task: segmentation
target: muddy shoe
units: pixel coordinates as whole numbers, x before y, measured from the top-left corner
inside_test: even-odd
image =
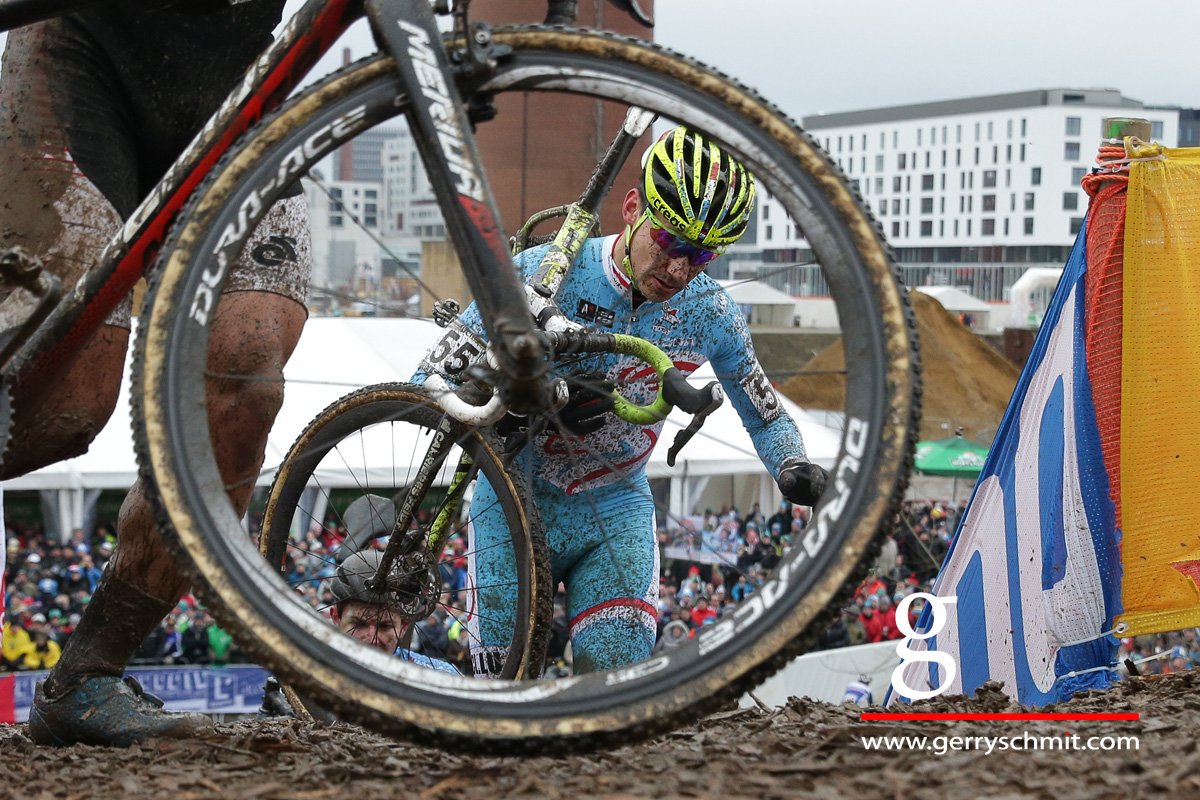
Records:
[[[84,680],[60,698],[52,700],[46,697],[42,682],[37,686],[28,721],[30,738],[37,744],[63,746],[77,743],[126,747],[151,738],[196,738],[214,733],[214,727],[210,718],[203,714],[191,712],[169,712],[162,710],[163,701],[146,693],[133,677],[98,676]]]
[[[273,677],[269,677],[264,687],[264,695],[262,705],[257,715],[258,719],[274,719],[295,718],[297,715],[279,682]]]

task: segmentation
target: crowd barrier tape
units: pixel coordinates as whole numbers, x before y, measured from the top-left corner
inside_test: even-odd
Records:
[[[252,665],[232,665],[224,667],[191,666],[131,667],[125,674],[135,676],[145,691],[162,699],[168,711],[198,711],[211,714],[251,714],[259,711],[264,693],[264,685],[269,673],[260,667]],[[37,683],[47,677],[48,671],[31,671],[0,675],[0,723],[21,723],[27,721]]]

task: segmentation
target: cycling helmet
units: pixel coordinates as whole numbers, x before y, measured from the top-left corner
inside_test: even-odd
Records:
[[[378,551],[359,551],[350,555],[338,566],[334,577],[330,579],[329,586],[339,611],[346,602],[352,601],[369,604],[387,604],[389,600],[387,595],[369,591],[366,584],[376,573],[382,560],[382,554]]]
[[[720,251],[740,238],[745,231],[755,204],[755,182],[752,174],[714,142],[682,125],[663,135],[648,151],[644,159],[643,197],[659,219],[673,227],[679,236],[705,249]]]

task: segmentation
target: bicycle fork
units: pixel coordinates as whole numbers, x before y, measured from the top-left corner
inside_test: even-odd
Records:
[[[407,594],[408,586],[393,586],[389,579],[398,563],[405,562],[401,571],[401,579],[423,575],[429,571],[428,556],[440,548],[452,514],[457,508],[473,468],[470,458],[464,453],[450,487],[450,493],[445,506],[435,519],[431,532],[430,543],[423,554],[419,548],[423,540],[422,532],[410,530],[420,503],[427,494],[455,444],[469,432],[465,426],[444,413],[423,460],[398,512],[378,570],[368,582],[368,587],[372,592],[389,593],[397,591]]]

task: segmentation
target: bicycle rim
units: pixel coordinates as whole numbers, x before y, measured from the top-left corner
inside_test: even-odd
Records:
[[[226,624],[285,677],[351,717],[405,736],[420,731],[452,746],[501,750],[519,743],[534,751],[628,742],[723,704],[762,681],[816,639],[863,574],[878,531],[897,504],[907,480],[918,415],[919,371],[912,314],[880,234],[834,166],[807,136],[757,96],[697,63],[640,42],[600,33],[531,28],[494,31],[496,42],[515,49],[487,88],[497,92],[563,91],[640,106],[710,133],[745,163],[807,239],[838,311],[846,356],[844,431],[829,490],[813,513],[813,521],[758,592],[719,623],[674,649],[619,670],[558,680],[489,682],[443,676],[340,644],[312,619],[249,544],[224,496],[212,457],[206,418],[182,398],[201,397],[208,330],[186,313],[203,285],[204,255],[216,252],[220,234],[247,198],[273,199],[263,187],[308,135],[359,114],[347,137],[403,110],[382,59],[369,61],[314,89],[277,115],[230,157],[169,245],[148,326],[139,333],[137,402],[146,424],[140,448],[146,473],[157,487],[158,522],[173,532]]]
[[[326,512],[334,495],[381,498],[393,504],[392,515],[384,519],[385,510],[373,511],[377,539],[388,535],[396,507],[403,503],[423,454],[427,452],[441,420],[441,412],[418,385],[386,384],[367,387],[337,400],[313,419],[282,459],[268,494],[258,548],[269,564],[283,566],[288,585],[299,591],[317,587],[314,566],[327,572],[354,550],[371,548],[372,542],[354,540],[344,512],[333,509],[334,524],[326,523]],[[508,477],[497,453],[478,428],[457,439],[427,498],[419,498],[422,531],[430,529],[443,511],[450,517],[441,533],[444,538],[433,557],[439,570],[444,564],[452,570],[474,555],[469,543],[470,523],[465,507],[478,514],[491,510],[471,505],[479,475],[484,476],[497,496],[495,503],[507,526],[508,543],[521,580],[515,588],[514,635],[495,671],[500,678],[537,678],[543,667],[553,592],[544,541],[536,524],[527,518],[520,490]],[[439,597],[431,600],[430,614],[469,621],[474,611],[494,606],[495,585],[456,587],[454,571],[440,577]],[[446,648],[423,632],[424,617],[412,621],[412,644],[420,652],[447,660]],[[455,484],[455,470],[465,454],[474,468],[465,484]],[[332,598],[317,598],[318,612],[333,604]],[[325,549],[316,533],[333,540],[334,550]],[[461,635],[469,641],[475,634],[464,624]],[[347,472],[353,485],[338,492]],[[392,468],[380,471],[371,465],[387,461]],[[464,675],[473,671],[460,664]]]

